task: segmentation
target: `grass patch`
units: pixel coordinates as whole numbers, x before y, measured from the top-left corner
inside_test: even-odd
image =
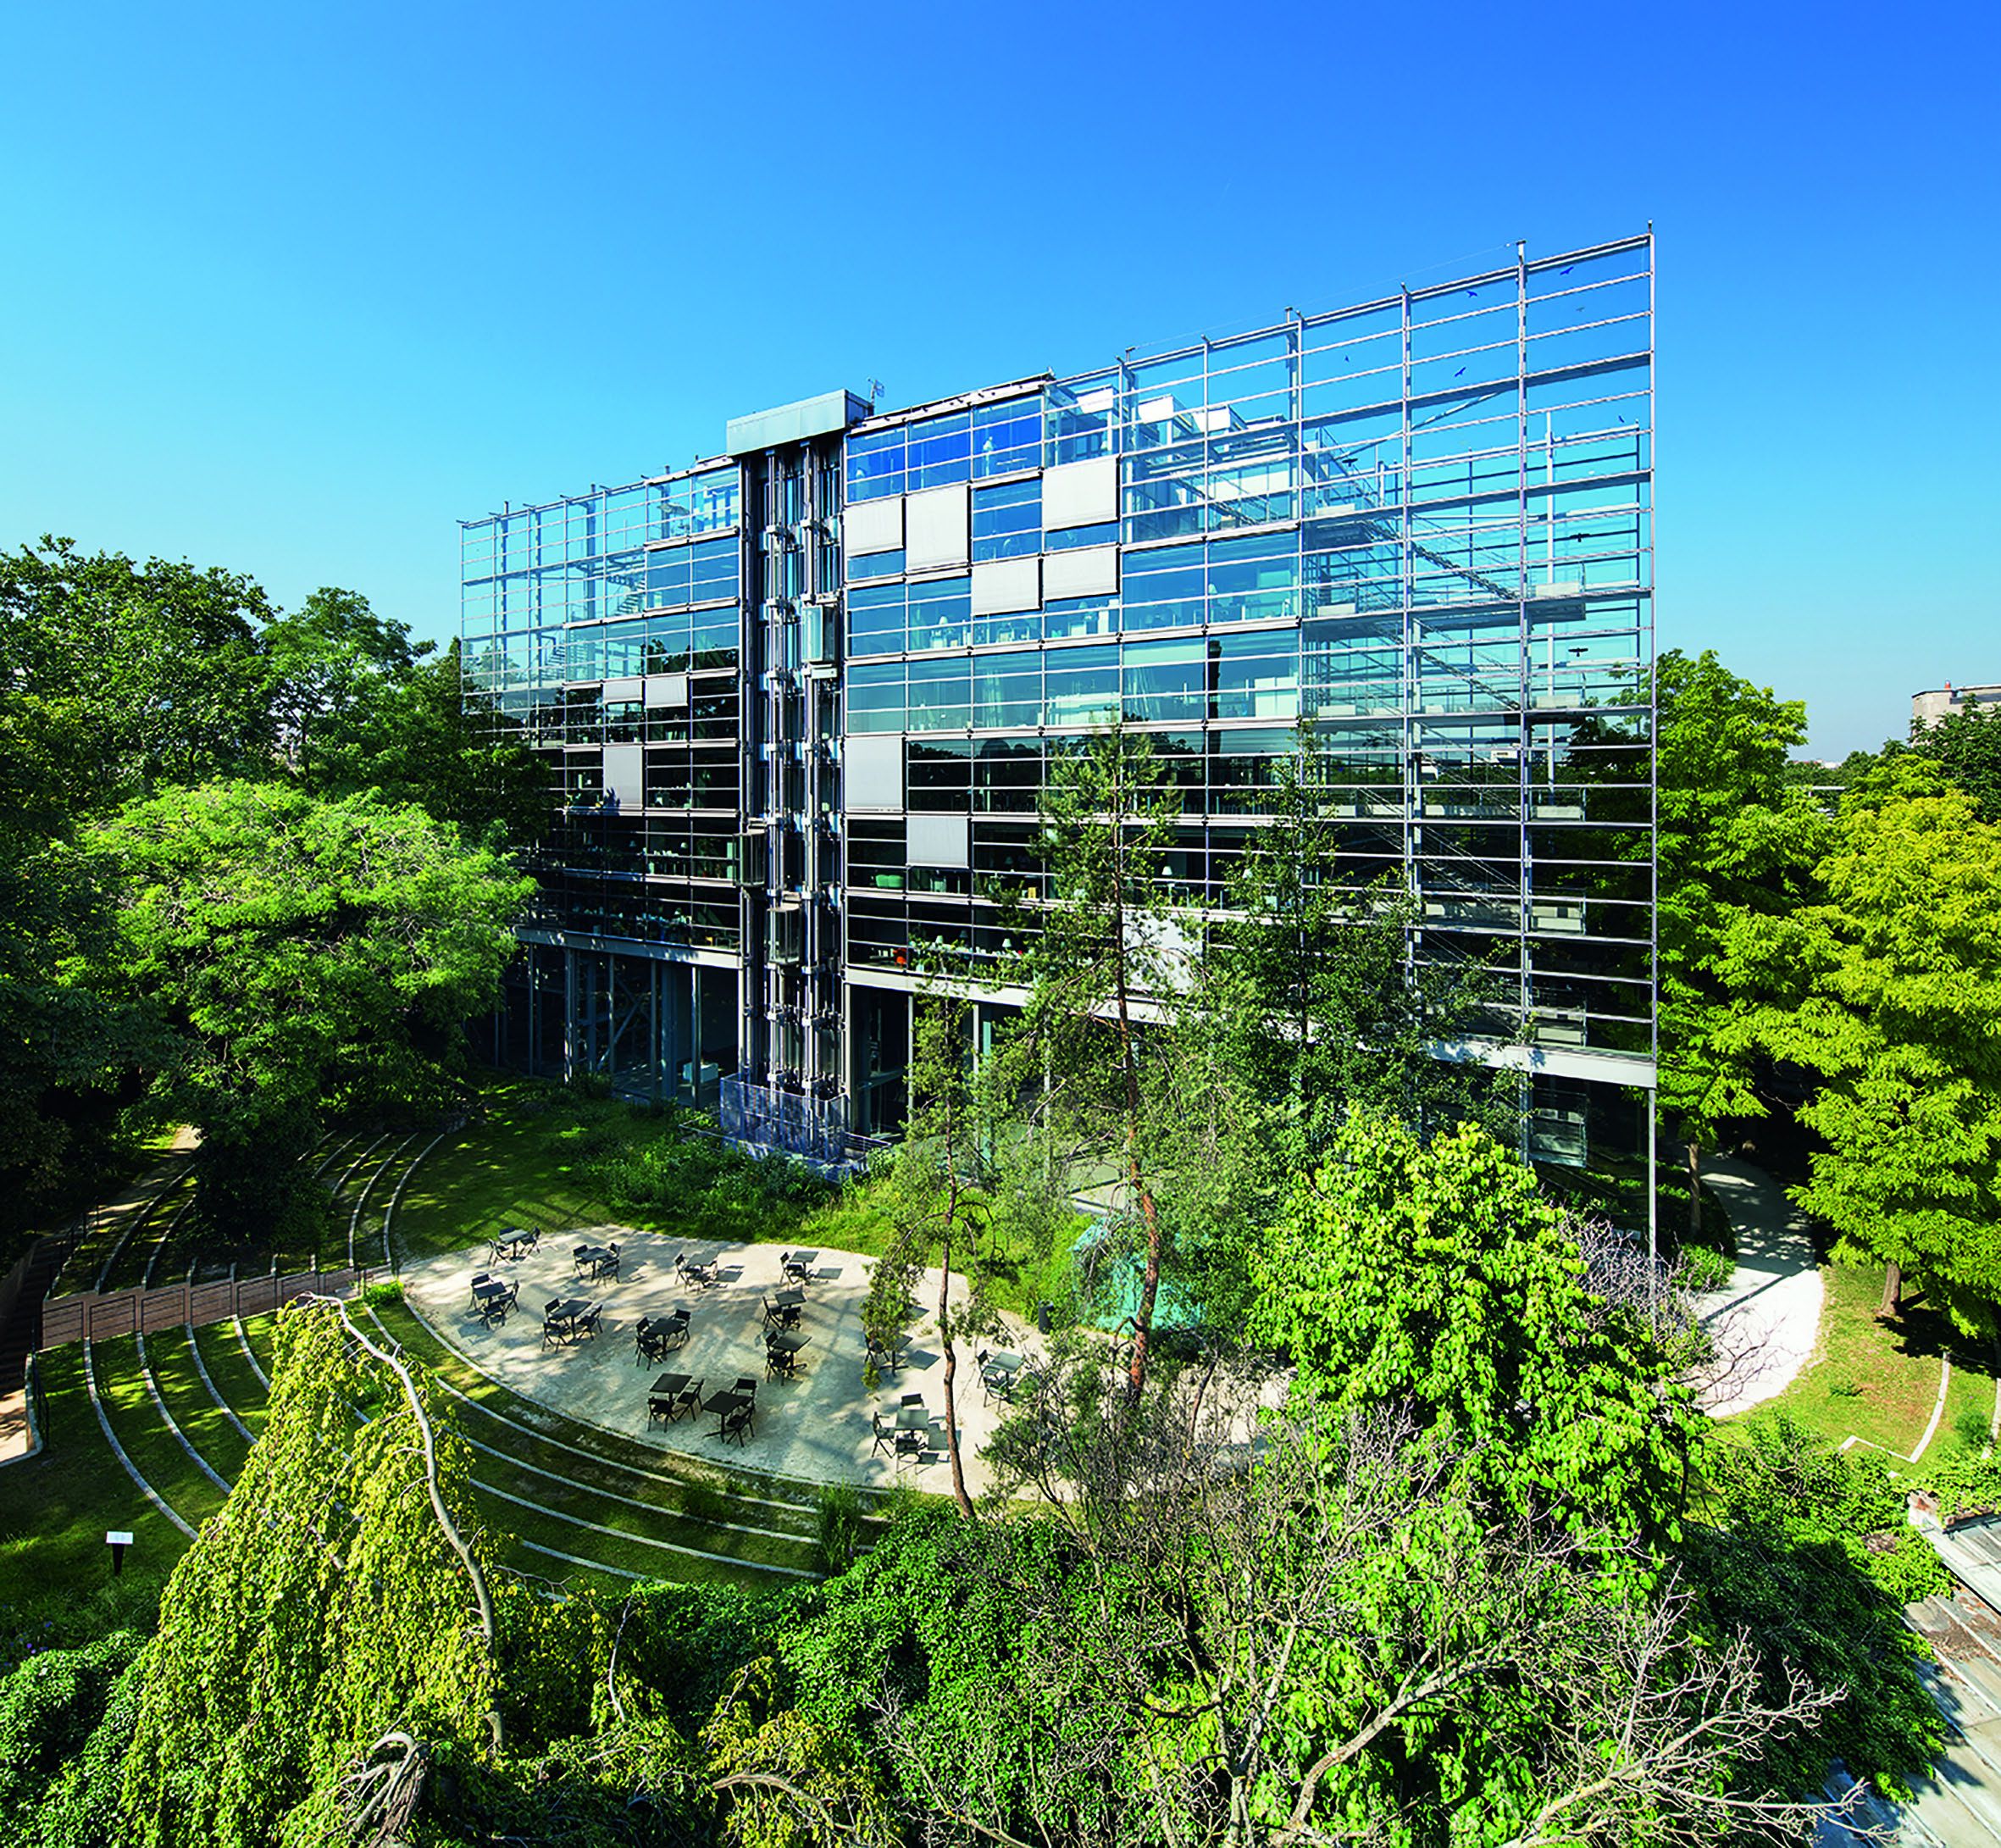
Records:
[[[496,1080],[484,1091],[485,1116],[434,1152],[413,1174],[395,1216],[395,1246],[406,1262],[480,1245],[506,1226],[537,1225],[550,1229],[611,1220],[612,1201],[591,1189],[579,1173],[584,1127],[592,1122],[629,1120],[637,1113],[624,1104],[568,1098],[530,1080]],[[646,1229],[670,1230],[665,1221],[635,1221]]]
[[[242,1468],[250,1447],[205,1387],[193,1365],[184,1328],[155,1333],[147,1338],[147,1351],[162,1399],[176,1424],[209,1466],[233,1482]]]
[[[109,1530],[130,1530],[136,1538],[125,1565],[125,1579],[158,1579],[179,1559],[187,1542],[141,1496],[106,1444],[85,1390],[80,1346],[71,1346],[43,1351],[36,1361],[43,1388],[42,1429],[46,1447],[38,1457],[0,1468],[0,1626],[12,1612],[56,1599],[94,1597],[110,1580],[110,1559],[103,1535]]]
[[[92,1344],[98,1395],[115,1435],[136,1468],[183,1519],[197,1528],[219,1508],[223,1497],[160,1419],[140,1373],[134,1340],[129,1337]]]
[[[255,1434],[261,1431],[267,1413],[267,1391],[249,1366],[229,1324],[224,1322],[196,1329],[196,1338],[203,1362],[216,1389],[236,1414]]]
[[[1958,1443],[1954,1425],[1968,1411],[1991,1417],[1995,1398],[1992,1366],[1971,1361],[1963,1342],[1943,1314],[1907,1296],[1903,1316],[1885,1324],[1876,1318],[1882,1283],[1881,1269],[1828,1263],[1821,1269],[1825,1294],[1816,1355],[1799,1377],[1768,1403],[1837,1445],[1851,1435],[1908,1457],[1929,1425],[1937,1401],[1943,1355],[1953,1353],[1953,1369],[1941,1430],[1923,1461],[1932,1462],[1943,1443]],[[1766,1409],[1762,1406],[1745,1415],[1754,1419]]]

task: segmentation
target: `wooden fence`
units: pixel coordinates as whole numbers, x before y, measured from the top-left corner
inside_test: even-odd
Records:
[[[79,1340],[101,1340],[138,1334],[151,1334],[186,1324],[203,1325],[243,1316],[268,1313],[299,1296],[308,1295],[352,1296],[371,1279],[367,1268],[346,1268],[165,1285],[150,1290],[130,1289],[108,1293],[81,1292],[51,1298],[42,1304],[40,1346],[45,1349]]]

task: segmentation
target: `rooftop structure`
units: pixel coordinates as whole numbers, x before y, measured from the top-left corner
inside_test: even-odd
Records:
[[[468,688],[547,753],[557,819],[496,1052],[513,1063],[718,1105],[731,1135],[836,1163],[901,1122],[912,1001],[940,944],[973,976],[981,1037],[1019,1001],[991,882],[1032,880],[1035,800],[1052,757],[1112,721],[1148,731],[1183,801],[1169,876],[1179,896],[1216,907],[1302,719],[1311,722],[1347,879],[1358,888],[1390,871],[1416,893],[1415,957],[1490,963],[1506,992],[1462,1053],[1519,1068],[1531,1090],[1533,1152],[1576,1162],[1595,1122],[1638,1152],[1638,1104],[1654,1078],[1651,235],[1508,267],[1061,377],[1028,376],[894,412],[841,391],[729,421],[723,456],[688,469],[463,524],[463,654]]]
[[[1948,716],[1983,708],[2001,707],[2001,685],[1984,685],[1956,687],[1948,680],[1942,689],[1922,691],[1912,695],[1912,724],[1931,724]]]

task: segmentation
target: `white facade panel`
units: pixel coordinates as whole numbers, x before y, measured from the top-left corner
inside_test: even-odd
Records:
[[[900,496],[848,505],[843,515],[843,544],[848,558],[901,549],[904,543],[904,502]]]
[[[638,810],[644,806],[644,747],[638,744],[607,745],[603,750],[603,787],[621,809]]]
[[[1119,587],[1118,548],[1113,545],[1048,553],[1043,559],[1044,596],[1051,600],[1070,597],[1117,593]]]
[[[1045,530],[1106,523],[1117,519],[1117,458],[1107,456],[1060,465],[1045,469],[1043,478],[1043,524]]]
[[[685,674],[649,675],[645,681],[645,705],[650,708],[684,708],[689,704],[688,678]]]
[[[1038,609],[1041,602],[1039,560],[1033,556],[975,564],[971,572],[971,613],[974,616]]]
[[[963,815],[912,813],[906,819],[907,857],[910,864],[941,869],[966,869],[970,865],[969,835],[970,818]]]
[[[606,704],[640,701],[643,696],[644,682],[640,677],[607,680],[601,685],[601,698]]]
[[[969,489],[967,484],[956,484],[909,495],[905,499],[905,544],[907,569],[912,572],[967,564],[969,559]]]
[[[844,807],[850,811],[900,811],[903,806],[903,736],[900,734],[888,735],[849,735],[843,744]]]

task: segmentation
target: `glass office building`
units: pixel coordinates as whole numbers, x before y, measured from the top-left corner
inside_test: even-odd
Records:
[[[1534,1154],[1576,1163],[1595,1138],[1636,1151],[1655,1056],[1652,542],[1652,247],[1650,235],[1509,267],[1062,377],[1034,375],[890,412],[844,391],[732,421],[715,462],[463,524],[463,658],[468,685],[546,752],[557,818],[496,1051],[515,1064],[717,1105],[731,1135],[840,1163],[900,1121],[912,996],[945,966],[971,979],[983,1035],[1018,1001],[1008,928],[988,893],[1034,881],[1034,811],[1051,758],[1114,721],[1150,733],[1183,807],[1167,877],[1192,907],[1220,906],[1231,868],[1264,819],[1273,769],[1309,719],[1346,880],[1358,889],[1391,873],[1415,895],[1411,955],[1494,971],[1489,1015],[1449,1052],[1521,1071]]]

